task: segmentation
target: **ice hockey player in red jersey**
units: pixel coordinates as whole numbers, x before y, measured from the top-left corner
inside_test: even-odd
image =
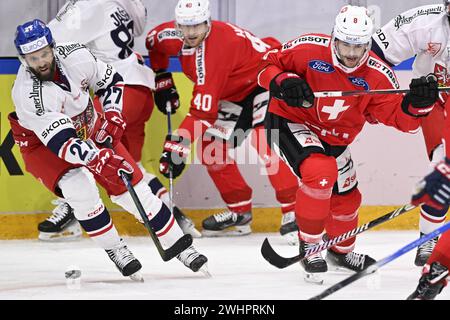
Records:
[[[178,97],[171,73],[167,72],[170,56],[178,56],[184,73],[194,84],[190,109],[177,131],[177,135],[168,136],[164,145],[164,150],[160,160],[160,171],[168,177],[169,167],[173,168],[174,178],[180,175],[190,152],[190,144],[199,138],[199,157],[204,165],[227,206],[227,210],[209,217],[203,221],[203,234],[207,236],[234,235],[245,235],[251,232],[250,224],[252,219],[252,191],[239,172],[236,162],[227,155],[228,150],[240,144],[245,137],[242,131],[248,132],[252,128],[252,143],[266,166],[270,181],[275,190],[277,200],[281,203],[283,215],[281,233],[293,235],[293,240],[298,239],[294,212],[295,193],[298,187],[297,179],[288,168],[267,146],[263,124],[268,102],[269,94],[266,90],[258,86],[256,79],[259,64],[262,57],[270,47],[269,42],[279,45],[274,39],[259,39],[249,32],[229,23],[218,21],[211,21],[211,17],[208,0],[179,0],[175,10],[176,21],[166,22],[156,27],[148,33],[146,44],[149,51],[151,66],[156,73],[155,104],[164,112],[168,102],[174,112],[179,105]]]
[[[449,19],[449,1],[444,0],[442,4],[434,4],[413,8],[399,14],[373,34],[373,45],[372,49],[378,56],[391,65],[396,65],[407,59],[414,57],[413,70],[413,76],[417,77],[433,73],[437,76],[439,86],[450,86],[449,70],[447,66],[449,38],[448,34],[450,30]],[[422,119],[421,127],[424,138],[428,156],[430,160],[430,172],[445,156],[444,147],[442,143],[442,133],[444,122],[444,104],[448,97],[447,93],[442,92],[436,106],[430,114]],[[444,207],[439,210],[426,204],[421,206],[419,228],[421,236],[438,228],[444,223],[448,207]],[[418,246],[414,263],[418,266],[423,266],[430,256],[437,242],[438,237]]]
[[[445,148],[445,153],[444,157],[440,162],[436,164],[432,172],[419,182],[417,186],[417,191],[412,198],[412,204],[418,205],[423,203],[437,210],[450,206],[450,115],[450,101],[448,98],[445,104],[445,120],[442,132],[443,140]],[[450,259],[450,232],[446,231],[439,239],[430,256],[422,270],[422,275],[416,290],[407,298],[411,300],[432,300],[438,295],[447,284],[449,279]]]
[[[151,190],[144,180],[141,170],[121,142],[121,137],[126,125],[121,113],[123,105],[123,79],[112,66],[98,59],[82,44],[70,42],[54,42],[50,29],[40,20],[35,19],[17,27],[15,42],[21,63],[12,91],[15,111],[8,115],[14,139],[19,146],[27,171],[56,195],[64,198],[73,209],[75,217],[92,240],[105,251],[123,275],[137,278],[141,265],[120,237],[100,196],[96,181],[106,190],[112,201],[131,213],[142,223],[142,218],[121,178],[122,173],[128,174],[152,227],[164,250],[170,247],[184,235],[169,209]],[[177,255],[178,260],[195,272],[205,265],[207,258],[191,246]],[[90,88],[99,98],[99,109],[95,109],[90,94]],[[103,146],[106,139],[111,142],[113,149]]]
[[[364,7],[344,6],[337,15],[331,36],[320,34],[306,34],[284,44],[280,48],[272,50],[265,55],[257,81],[262,87],[270,89],[271,97],[266,123],[269,141],[302,180],[296,197],[296,217],[300,232],[300,255],[304,255],[305,251],[321,241],[324,230],[331,239],[355,228],[358,223],[358,212],[361,202],[361,194],[357,186],[356,169],[348,147],[366,123],[381,123],[405,132],[416,132],[420,123],[420,117],[426,116],[432,109],[438,95],[436,80],[434,76],[413,79],[410,84],[410,92],[405,95],[368,95],[316,98],[313,92],[324,91],[369,90],[400,88],[396,76],[390,67],[370,51],[373,24]],[[319,252],[302,260],[301,264],[305,272],[305,281],[323,282],[322,275],[330,267],[361,271],[375,261],[367,255],[354,252],[355,237],[333,246],[326,254],[326,261]]]

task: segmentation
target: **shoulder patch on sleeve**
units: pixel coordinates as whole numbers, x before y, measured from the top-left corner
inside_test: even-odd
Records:
[[[299,37],[294,40],[287,42],[282,45],[282,51],[288,50],[298,46],[298,45],[307,44],[319,45],[321,46],[328,47],[331,38],[317,35],[305,35]]]
[[[392,85],[394,89],[399,89],[400,85],[396,76],[393,70],[385,63],[380,60],[374,58],[374,57],[370,56],[367,61],[367,65],[368,67],[376,70],[385,76],[389,81]]]
[[[412,23],[414,19],[419,18],[417,17],[432,15],[440,14],[444,12],[444,6],[442,5],[429,5],[427,6],[422,6],[418,8],[413,9],[398,15],[393,19],[394,25],[397,29],[398,30],[401,26]]]
[[[71,43],[63,45],[58,45],[56,46],[56,50],[61,58],[65,59],[66,58],[71,54],[76,51],[82,49],[87,49],[85,46],[79,43]]]
[[[182,36],[181,32],[174,28],[165,28],[157,33],[157,38],[159,42],[169,39],[181,39],[182,37]]]

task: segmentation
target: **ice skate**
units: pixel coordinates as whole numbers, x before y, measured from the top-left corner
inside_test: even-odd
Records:
[[[323,284],[323,276],[328,270],[327,263],[322,257],[320,252],[318,252],[305,258],[300,261],[300,264],[304,272],[304,279],[306,282],[318,284]],[[307,250],[312,247],[318,244],[314,243],[308,243],[301,240],[300,243],[300,257],[304,257]]]
[[[207,261],[208,261],[207,257],[201,254],[191,245],[181,253],[177,255],[177,259],[183,263],[183,264],[194,272],[198,272],[199,271],[203,273],[206,277],[211,277],[207,267]]]
[[[251,229],[250,225],[252,220],[252,216],[251,212],[247,212],[242,214],[238,214],[229,210],[227,210],[220,213],[211,216],[203,220],[202,224],[203,228],[202,235],[208,237],[235,236],[240,236],[247,235],[251,233]]]
[[[446,267],[435,261],[431,265],[427,271],[423,274],[419,280],[419,283],[415,291],[409,296],[408,296],[407,300],[433,300],[442,290],[447,284],[447,279],[449,271]]]
[[[424,266],[426,263],[438,241],[439,237],[436,237],[418,246],[414,263],[415,263],[416,266]],[[420,232],[420,237],[424,236],[424,233]]]
[[[295,216],[295,212],[291,211],[290,212],[284,213],[282,216],[281,226],[279,231],[281,236],[287,241],[289,245],[297,245],[299,244],[298,233],[299,230],[297,225],[296,222]]]
[[[57,206],[53,210],[51,215],[45,220],[38,225],[39,234],[37,239],[44,241],[55,241],[74,240],[82,237],[82,231],[80,226],[74,215],[73,210],[68,203],[63,200],[58,199],[51,202]]]
[[[134,281],[143,282],[144,280],[142,275],[139,271],[142,267],[141,263],[136,259],[132,253],[127,247],[123,239],[120,239],[120,243],[113,248],[105,250],[110,258],[115,264],[117,268],[123,276],[128,277]]]
[[[345,253],[338,253],[334,251],[329,249],[327,253],[325,258],[330,268],[336,271],[353,271],[357,272],[361,271],[365,269],[376,262],[374,259],[367,255],[353,252]]]
[[[173,209],[173,214],[176,220],[180,227],[183,231],[184,234],[189,234],[194,238],[199,238],[203,235],[196,228],[194,222],[182,212],[179,208],[175,206]]]

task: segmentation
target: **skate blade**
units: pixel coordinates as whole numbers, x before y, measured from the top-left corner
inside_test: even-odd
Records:
[[[213,276],[210,273],[206,262],[198,271],[200,271],[206,278],[210,278]]]
[[[189,234],[194,238],[201,238],[203,234],[194,227],[189,227],[187,228],[182,228],[183,233],[185,234]]]
[[[235,226],[227,228],[223,230],[218,231],[208,230],[204,229],[202,232],[202,236],[205,237],[228,237],[243,236],[251,234],[251,228],[248,224],[243,226]]]
[[[324,281],[324,276],[323,278],[324,273],[310,273],[303,271],[303,278],[305,282],[320,285],[322,285]]]
[[[44,232],[40,232],[38,236],[38,239],[42,241],[52,242],[56,242],[61,241],[61,242],[66,241],[78,240],[82,237],[82,233],[81,229],[78,224],[77,226],[71,226],[60,232],[50,233]]]
[[[141,273],[139,271],[129,276],[130,279],[136,282],[144,282],[144,279]]]

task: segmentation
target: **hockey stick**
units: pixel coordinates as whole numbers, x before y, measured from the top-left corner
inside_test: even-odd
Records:
[[[407,204],[378,218],[349,231],[339,236],[316,245],[306,250],[305,254],[302,258],[298,255],[293,257],[287,258],[280,256],[271,246],[267,238],[266,237],[261,247],[261,253],[268,262],[278,268],[283,269],[323,250],[328,249],[337,244],[368,230],[385,222],[393,219],[403,214],[412,210],[417,207]]]
[[[173,166],[169,165],[169,196],[170,206],[170,210],[173,215],[173,209],[173,172],[172,167]],[[171,116],[171,106],[170,102],[166,102],[167,121],[168,131],[168,135],[172,135]]]
[[[382,89],[380,90],[364,90],[342,91],[328,91],[314,92],[314,96],[317,98],[326,97],[333,97],[352,96],[365,95],[388,94],[394,94],[409,93],[410,89]],[[439,86],[438,91],[450,91],[450,87],[440,87]]]
[[[366,269],[362,271],[356,273],[325,290],[321,293],[309,299],[312,300],[320,300],[343,288],[357,280],[367,275],[371,274],[375,272],[381,267],[386,264],[394,260],[418,246],[436,237],[442,233],[450,229],[450,221],[439,228],[430,233],[423,236],[408,244],[390,255],[370,266]]]
[[[170,260],[186,249],[192,244],[193,240],[192,236],[189,234],[184,235],[173,244],[170,248],[166,249],[163,248],[155,232],[151,227],[150,222],[146,213],[139,198],[134,189],[129,178],[126,173],[121,172],[121,178],[123,182],[131,196],[142,219],[146,228],[149,232],[156,247],[163,261],[168,261]],[[106,140],[104,144],[108,148],[112,149],[112,145],[110,141]]]

